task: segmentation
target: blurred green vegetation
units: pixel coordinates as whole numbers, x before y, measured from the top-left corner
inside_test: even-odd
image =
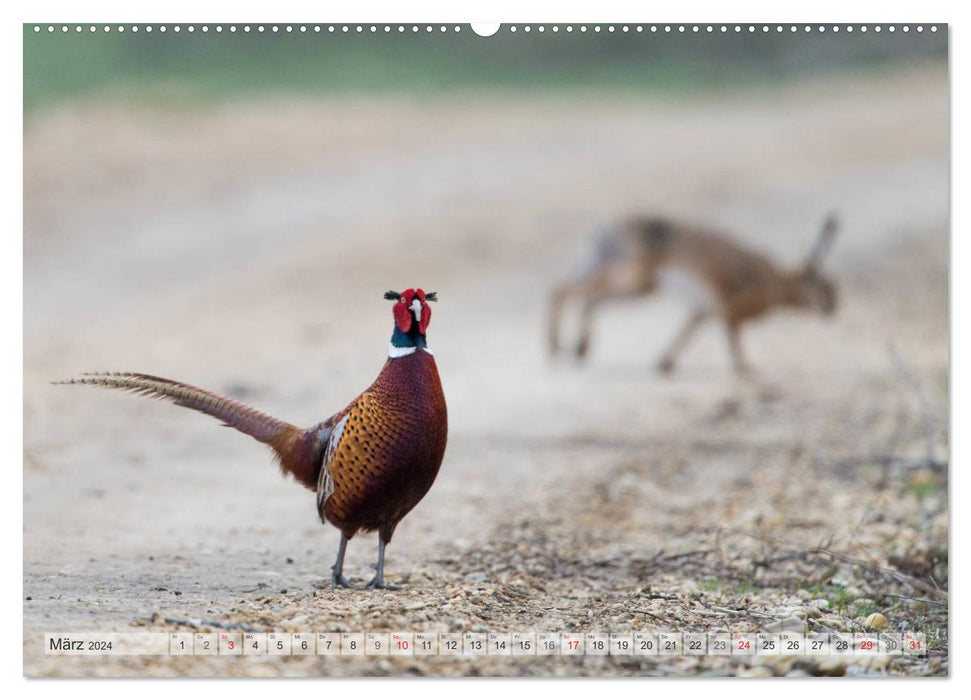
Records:
[[[104,94],[123,99],[209,102],[252,93],[341,93],[406,92],[419,95],[464,90],[556,91],[602,89],[633,93],[729,89],[741,85],[770,84],[808,74],[850,70],[874,70],[921,59],[947,59],[947,32],[874,33],[764,32],[636,33],[580,31],[577,24],[573,32],[510,32],[506,26],[492,38],[477,37],[466,24],[460,33],[435,31],[397,32],[356,30],[314,33],[311,25],[306,33],[278,31],[252,32],[209,30],[153,32],[118,32],[115,24],[109,33],[87,29],[48,33],[46,24],[37,34],[30,23],[24,26],[24,106],[26,114],[58,102]]]

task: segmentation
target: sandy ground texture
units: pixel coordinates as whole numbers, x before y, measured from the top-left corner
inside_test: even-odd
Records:
[[[232,104],[194,111],[77,104],[32,118],[25,131],[24,670],[30,676],[441,675],[940,675],[948,673],[947,455],[948,103],[944,64],[900,74],[822,80],[745,94],[654,100],[611,94],[535,98],[316,99]],[[309,426],[340,408],[371,382],[384,360],[392,319],[382,291],[417,285],[440,292],[429,332],[449,404],[450,440],[442,472],[428,497],[402,522],[388,551],[388,575],[401,591],[330,591],[326,586],[339,535],[318,522],[313,495],[279,476],[265,448],[203,416],[161,403],[110,392],[47,383],[88,370],[141,370],[222,391],[289,421]],[[625,213],[660,212],[717,225],[790,265],[801,259],[829,209],[845,222],[827,267],[840,282],[841,307],[833,319],[782,313],[748,330],[745,341],[756,376],[736,380],[718,328],[705,329],[670,379],[651,368],[687,312],[674,298],[615,304],[599,316],[589,363],[551,362],[544,352],[544,316],[548,289],[581,254],[592,229]],[[932,650],[928,658],[738,660],[703,657],[335,659],[321,658],[53,658],[41,653],[43,632],[205,629],[199,619],[269,631],[859,631],[925,631]],[[352,540],[345,571],[356,581],[369,579],[377,548],[374,535]]]

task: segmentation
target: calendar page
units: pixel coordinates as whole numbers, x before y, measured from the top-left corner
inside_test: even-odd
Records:
[[[23,673],[29,677],[832,677],[948,676],[949,672],[949,252],[950,112],[948,23],[382,22],[85,22],[82,4],[71,21],[23,24]]]

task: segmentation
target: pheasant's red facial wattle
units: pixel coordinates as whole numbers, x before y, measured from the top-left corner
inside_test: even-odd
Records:
[[[419,322],[419,329],[420,333],[425,334],[431,317],[431,310],[427,303],[422,302],[421,312]]]
[[[394,306],[393,311],[396,327],[404,333],[409,333],[414,323],[417,322],[419,334],[424,335],[430,322],[431,310],[427,302],[430,300],[421,288],[405,290],[398,295],[398,299]]]
[[[393,310],[395,322],[398,329],[405,333],[410,331],[413,321],[412,316],[407,306],[401,302],[397,302],[394,306]]]

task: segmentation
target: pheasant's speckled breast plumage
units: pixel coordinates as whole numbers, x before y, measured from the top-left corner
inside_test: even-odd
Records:
[[[444,455],[447,437],[447,410],[435,361],[432,354],[422,349],[412,354],[388,360],[373,385],[356,399],[336,418],[331,435],[334,443],[329,460],[325,459],[318,487],[318,507],[321,517],[336,526],[349,539],[357,532],[378,530],[384,542],[389,542],[397,524],[423,498],[434,482]]]

